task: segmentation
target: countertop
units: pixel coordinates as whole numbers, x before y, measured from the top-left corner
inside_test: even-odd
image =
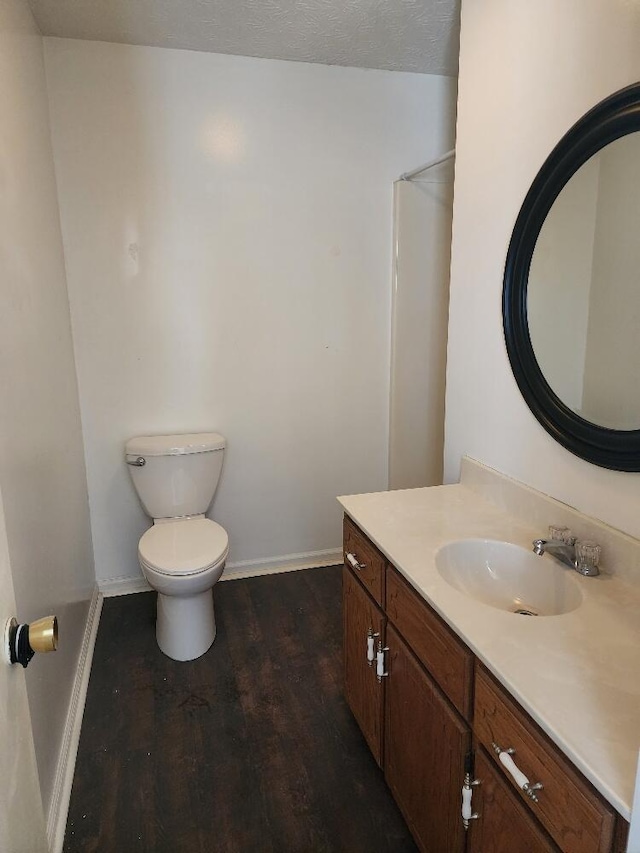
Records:
[[[640,742],[640,588],[624,576],[608,573],[605,565],[601,576],[589,579],[574,574],[585,596],[579,609],[559,616],[528,618],[483,605],[451,587],[438,573],[434,560],[437,550],[446,543],[465,538],[486,538],[508,541],[530,549],[532,540],[547,532],[511,515],[464,484],[339,497],[345,511],[462,639],[550,737],[623,817],[629,821]],[[548,554],[540,559],[554,560]]]

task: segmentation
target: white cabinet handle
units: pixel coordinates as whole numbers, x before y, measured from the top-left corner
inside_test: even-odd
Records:
[[[385,663],[384,656],[385,652],[389,650],[388,647],[382,647],[382,640],[378,640],[378,645],[376,657],[376,673],[378,682],[381,682],[383,678],[388,676],[388,672],[385,671]]]
[[[470,774],[466,772],[462,792],[462,801],[461,812],[463,825],[466,831],[469,827],[469,821],[479,819],[479,814],[473,812],[472,803],[473,787],[477,786],[481,784],[480,780],[471,780]]]
[[[516,765],[512,757],[515,751],[512,747],[503,751],[495,742],[491,744],[499,759],[499,760],[511,775],[518,787],[533,801],[538,803],[538,798],[535,792],[543,789],[543,785],[540,783],[531,784],[528,778]]]
[[[376,659],[375,648],[375,638],[379,637],[379,632],[373,632],[373,630],[370,626],[367,633],[367,650],[366,655],[367,661],[369,666],[372,666],[373,661]]]
[[[462,787],[462,820],[468,822],[473,812],[472,807],[472,796],[473,792],[470,787]]]
[[[355,554],[351,552],[347,552],[345,555],[346,559],[353,568],[359,571],[367,566],[366,564],[360,563],[357,558]]]

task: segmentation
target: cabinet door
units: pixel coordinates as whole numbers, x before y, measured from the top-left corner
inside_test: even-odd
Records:
[[[478,748],[475,759],[475,776],[481,783],[473,789],[472,809],[480,816],[469,823],[467,853],[558,853],[559,850],[501,778],[482,748]]]
[[[465,757],[470,748],[470,730],[425,671],[390,624],[387,629],[388,661],[385,720],[385,777],[420,849],[429,853],[462,853],[466,841],[461,818],[461,790],[464,778]]]
[[[367,660],[367,636],[370,631],[378,634],[384,643],[384,615],[371,599],[346,565],[343,569],[343,621],[344,643],[343,642],[345,696],[350,707],[378,764],[382,764],[382,747],[384,692],[384,680],[380,684],[377,679],[375,662],[370,666]]]

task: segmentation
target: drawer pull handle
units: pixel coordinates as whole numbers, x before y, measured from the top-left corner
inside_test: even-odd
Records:
[[[511,775],[518,787],[534,802],[539,802],[536,792],[543,789],[542,783],[537,783],[531,784],[528,778],[517,766],[511,756],[515,753],[515,749],[511,748],[504,750],[494,742],[492,746],[499,758],[499,760]]]
[[[372,627],[370,627],[367,632],[367,646],[366,657],[368,665],[371,667],[373,662],[376,658],[375,649],[375,638],[380,636],[378,632],[374,632]]]
[[[345,555],[346,559],[351,566],[355,569],[359,571],[366,568],[366,564],[359,562],[355,554],[348,551]]]

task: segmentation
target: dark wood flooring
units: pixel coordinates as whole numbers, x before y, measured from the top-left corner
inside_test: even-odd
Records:
[[[214,589],[218,635],[210,651],[197,661],[177,664],[158,650],[154,634],[155,593],[146,593],[106,599],[99,628],[79,748],[64,847],[65,853],[152,851],[160,853],[378,853],[406,853],[417,850],[342,695],[341,566],[216,584]]]

